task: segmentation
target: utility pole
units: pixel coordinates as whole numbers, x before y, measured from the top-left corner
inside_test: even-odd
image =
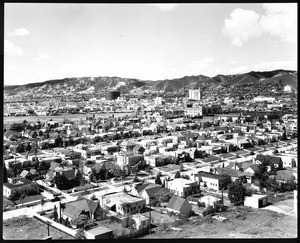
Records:
[[[149,220],[150,218],[149,227],[149,234],[151,234],[151,199],[149,196]]]

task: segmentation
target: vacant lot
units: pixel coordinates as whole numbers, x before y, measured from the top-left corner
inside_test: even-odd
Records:
[[[21,216],[17,218],[14,218],[3,221],[3,238],[7,240],[39,240],[44,238],[48,236],[48,232],[47,227],[45,224],[35,219],[26,217],[27,216]],[[50,234],[52,237],[52,239],[72,239],[74,238],[58,230],[51,227],[50,228]]]
[[[293,202],[292,198],[287,200],[272,204],[275,206],[290,214],[291,215],[280,214],[276,212],[264,209],[254,209],[242,206],[240,207],[232,207],[226,212],[219,213],[217,214],[227,218],[227,220],[222,222],[212,218],[211,216],[207,216],[203,219],[199,218],[193,221],[189,221],[177,227],[177,230],[168,229],[142,237],[143,239],[156,238],[293,238],[297,237],[297,218],[293,212]]]

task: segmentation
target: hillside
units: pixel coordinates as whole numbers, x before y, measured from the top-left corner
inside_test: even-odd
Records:
[[[38,83],[31,83],[24,85],[4,86],[4,94],[8,96],[17,94],[22,95],[37,95],[41,94],[56,95],[97,94],[103,95],[105,91],[116,89],[121,91],[121,93],[128,93],[137,94],[144,91],[181,92],[183,92],[189,89],[216,86],[220,85],[226,87],[237,87],[245,85],[251,85],[258,84],[266,85],[270,84],[283,86],[286,85],[290,85],[294,88],[297,88],[297,71],[281,70],[273,70],[275,71],[261,72],[251,72],[243,74],[229,75],[224,75],[220,74],[213,77],[208,77],[203,75],[193,76],[186,76],[181,78],[153,81],[149,81],[117,77],[93,77],[69,78],[54,80],[50,80]]]

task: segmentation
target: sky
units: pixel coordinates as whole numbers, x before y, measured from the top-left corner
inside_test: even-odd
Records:
[[[193,75],[203,75],[211,77],[220,74],[232,74],[245,73],[251,71],[266,71],[280,69],[297,70],[297,3],[255,4],[205,4],[201,3],[187,4],[87,4],[5,3],[4,8],[4,85],[18,85],[72,77],[83,77],[116,76],[124,78],[135,78],[145,80],[159,80],[176,78]]]

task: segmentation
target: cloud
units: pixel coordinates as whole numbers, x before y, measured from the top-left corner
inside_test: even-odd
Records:
[[[37,57],[33,59],[36,61],[49,59],[51,58],[47,55],[49,54],[43,53],[39,53]]]
[[[227,36],[231,39],[231,44],[235,46],[241,46],[243,42],[255,36],[260,36],[261,32],[261,29],[259,23],[258,24],[259,19],[259,15],[252,10],[245,10],[237,8],[230,15],[230,19],[225,19],[225,27],[223,30],[223,34]]]
[[[25,54],[21,47],[16,46],[12,43],[6,40],[4,42],[4,51],[9,54],[12,55],[23,55]]]
[[[262,28],[265,33],[268,33],[273,36],[278,37],[283,41],[289,43],[297,41],[297,4],[263,4],[266,11],[266,15],[262,16],[260,23]]]
[[[179,4],[151,4],[149,5],[154,6],[158,8],[162,11],[171,11],[175,9],[178,5]]]
[[[14,36],[24,36],[29,35],[30,32],[25,28],[18,28],[20,29],[15,29],[14,31],[9,34],[9,35]]]
[[[281,41],[289,43],[297,41],[297,4],[289,3],[290,4],[283,3],[281,4],[262,4],[265,10],[265,14],[261,15],[252,10],[236,9],[230,14],[230,18],[224,19],[224,27],[222,31],[223,34],[231,39],[231,44],[235,46],[242,46],[243,43],[250,39],[254,37],[258,37],[264,34],[269,34],[280,39]]]
[[[288,60],[284,60],[286,61],[275,61],[263,62],[258,64],[252,65],[242,66],[230,69],[229,72],[231,74],[239,74],[248,72],[253,71],[269,71],[279,69],[293,70],[297,70],[297,63],[294,61]]]

